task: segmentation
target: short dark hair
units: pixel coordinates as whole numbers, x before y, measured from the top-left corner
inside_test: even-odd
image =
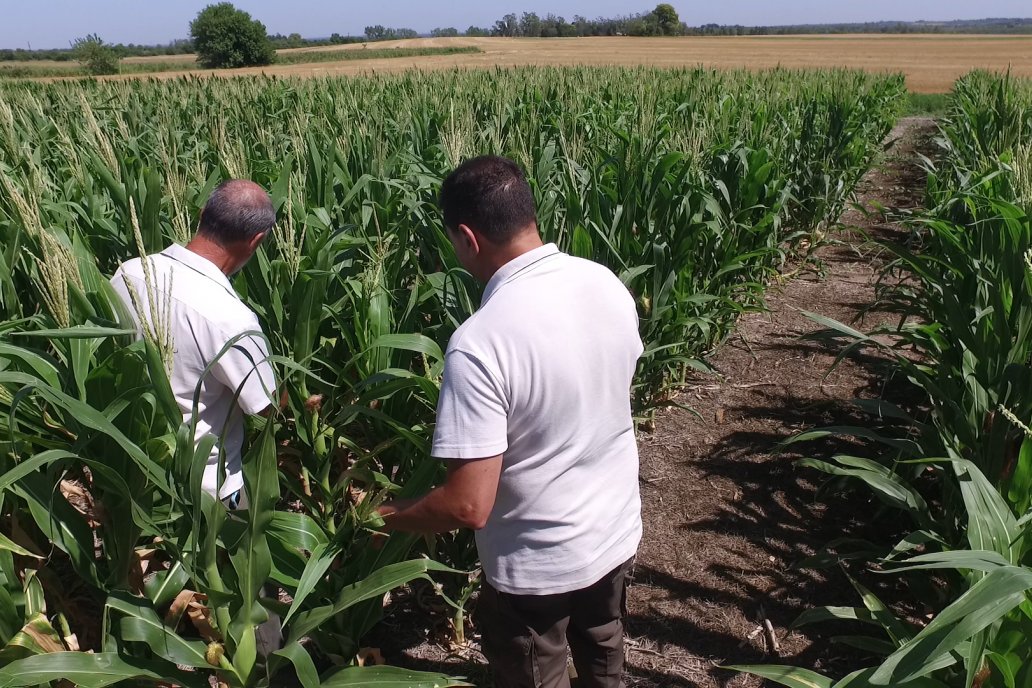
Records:
[[[222,245],[251,240],[256,236],[272,229],[276,222],[276,214],[270,196],[261,187],[249,181],[232,179],[223,182],[216,187],[208,199],[201,213],[198,229],[198,233],[204,235]]]
[[[464,162],[447,176],[442,185],[440,201],[446,227],[454,231],[461,225],[466,225],[477,230],[493,243],[506,244],[521,230],[536,222],[536,211],[532,191],[520,167],[514,162],[506,158],[497,156],[481,156]]]

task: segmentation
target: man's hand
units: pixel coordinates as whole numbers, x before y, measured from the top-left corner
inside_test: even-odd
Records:
[[[382,548],[386,543],[389,537],[389,530],[386,525],[386,517],[404,510],[415,504],[419,500],[409,499],[398,499],[387,503],[381,504],[376,510],[377,515],[384,519],[384,523],[383,530],[372,533],[371,545],[373,549],[378,550]]]
[[[277,405],[270,404],[255,415],[265,418],[269,418],[274,413],[281,413],[286,409],[289,399],[287,388],[284,388],[281,394]]]
[[[321,410],[324,397],[320,394],[316,394],[308,397],[304,404],[306,410],[311,413],[316,413]]]
[[[420,500],[414,499],[397,499],[381,504],[377,509],[377,513],[382,517],[386,517],[407,509],[415,504]]]

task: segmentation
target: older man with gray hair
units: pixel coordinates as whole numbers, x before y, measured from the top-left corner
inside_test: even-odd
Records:
[[[194,396],[198,394],[195,442],[211,433],[219,439],[205,465],[202,489],[234,509],[246,505],[241,464],[244,435],[243,414],[256,415],[269,412],[274,402],[275,381],[266,341],[253,333],[262,331],[255,314],[238,296],[228,279],[248,263],[277,220],[269,194],[258,185],[246,180],[228,180],[215,188],[202,211],[196,236],[184,247],[175,243],[159,253],[148,256],[154,294],[150,294],[142,258],[125,261],[110,282],[129,309],[141,333],[155,315],[145,307],[135,309],[132,302],[170,304],[158,326],[170,328],[174,350],[170,385],[186,422],[193,416]],[[220,447],[225,456],[225,471],[219,471]]]

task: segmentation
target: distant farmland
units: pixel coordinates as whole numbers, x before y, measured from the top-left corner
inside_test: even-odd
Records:
[[[420,69],[530,65],[635,65],[769,68],[779,66],[794,68],[842,66],[875,72],[904,71],[909,89],[919,93],[947,92],[958,77],[976,67],[1002,71],[1010,68],[1015,75],[1032,76],[1032,36],[974,35],[812,35],[806,36],[697,37],[673,38],[592,37],[567,39],[455,38],[419,39],[376,43],[365,49],[361,44],[342,46],[337,50],[470,46],[480,47],[481,53],[398,57],[352,61],[338,61],[275,65],[267,67],[217,72],[221,75],[257,73],[308,76],[340,75]],[[167,57],[128,59],[127,63],[177,60]],[[296,52],[333,50],[324,47],[281,51],[284,56]]]

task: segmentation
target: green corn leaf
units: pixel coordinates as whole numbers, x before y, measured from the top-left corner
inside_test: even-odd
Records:
[[[147,365],[150,376],[150,382],[163,411],[166,416],[167,423],[169,428],[177,428],[182,422],[183,414],[176,400],[158,348],[149,340],[144,341]]]
[[[953,464],[968,515],[968,524],[967,535],[972,549],[996,551],[1014,563],[1017,559],[1018,551],[1017,543],[1019,536],[1016,518],[1000,494],[984,475],[972,462],[964,460],[953,460]]]
[[[321,684],[322,688],[448,688],[470,686],[474,685],[443,674],[415,671],[387,666],[376,666],[372,667],[350,667],[336,672],[324,679]]]
[[[830,638],[831,642],[860,650],[869,655],[885,657],[889,655],[897,649],[898,645],[888,640],[866,636],[848,635],[850,636],[834,636]]]
[[[428,579],[427,572],[432,571],[459,573],[456,570],[428,559],[399,562],[386,566],[377,570],[364,579],[345,587],[340,593],[334,604],[320,607],[307,612],[297,614],[293,625],[290,629],[290,641],[297,640],[322,624],[326,620],[365,600],[381,596],[386,593],[417,578]]]
[[[812,671],[795,667],[776,665],[728,665],[721,668],[750,674],[764,678],[789,688],[831,688],[835,684],[831,679]]]
[[[321,684],[314,662],[309,654],[299,642],[289,643],[283,648],[274,652],[270,662],[275,662],[277,657],[284,658],[294,665],[295,673],[303,688],[320,688]],[[275,674],[275,667],[271,667],[270,674]]]
[[[867,608],[854,607],[826,606],[807,610],[800,614],[792,624],[792,629],[809,624],[820,622],[842,620],[857,621],[879,626],[881,625]]]
[[[83,516],[71,506],[56,486],[47,481],[43,475],[36,473],[24,477],[13,488],[16,494],[26,501],[33,519],[40,530],[52,543],[68,555],[77,574],[95,586],[100,587],[94,555],[93,533]]]
[[[66,340],[93,339],[110,337],[135,336],[136,332],[132,330],[106,327],[79,325],[66,328],[56,329],[43,329],[30,331],[14,332],[13,335],[24,337],[45,338],[49,340]]]
[[[104,688],[124,681],[139,680],[157,681],[162,680],[174,681],[190,688],[195,688],[207,684],[175,670],[175,666],[167,667],[157,663],[128,657],[122,657],[115,653],[60,652],[34,656],[18,660],[0,669],[0,688],[26,688],[57,680],[69,681],[80,688]]]
[[[304,514],[280,511],[273,512],[268,528],[268,537],[277,539],[285,545],[292,548],[311,552],[318,546],[328,542],[327,535],[314,519]]]
[[[12,346],[0,341],[0,357],[20,359],[31,368],[33,373],[50,386],[59,388],[61,385],[57,368],[47,359],[35,352],[19,347]]]
[[[32,552],[19,545],[2,533],[0,533],[0,550],[11,552],[18,555],[38,559],[44,559],[44,557],[38,554]]]
[[[177,561],[168,571],[160,571],[151,578],[146,579],[144,586],[147,597],[155,607],[161,608],[169,605],[185,587],[190,580],[190,576],[182,563]]]
[[[98,411],[90,406],[55,389],[42,384],[38,378],[16,373],[0,373],[0,383],[13,382],[30,386],[38,394],[57,406],[64,409],[82,425],[106,435],[116,442],[139,466],[147,475],[148,479],[157,487],[168,495],[170,489],[162,469],[156,464],[136,445]]]
[[[444,355],[441,349],[434,341],[423,335],[413,334],[380,335],[370,344],[370,349],[383,348],[407,350],[427,355],[436,362],[444,360]]]
[[[873,668],[868,668],[853,672],[834,684],[833,688],[880,688],[880,684],[872,683],[872,677],[876,670]],[[927,677],[922,677],[899,685],[905,688],[949,688],[949,684]]]
[[[952,551],[917,555],[901,562],[895,567],[884,573],[894,573],[903,571],[929,569],[946,569],[971,570],[987,572],[1002,568],[1012,566],[1010,562],[997,552],[989,551],[965,550]]]
[[[1032,570],[1010,566],[991,571],[939,614],[933,621],[886,660],[872,677],[872,682],[895,685],[927,675],[947,661],[954,662],[949,653],[956,651],[959,645],[1003,617],[1025,600],[1026,593],[1032,586]]]
[[[16,660],[31,656],[65,651],[66,647],[63,643],[60,636],[43,613],[37,613],[30,618],[21,629],[7,643],[0,651],[0,666],[6,665]]]
[[[253,674],[257,657],[257,643],[255,635],[257,626],[268,620],[268,613],[258,602],[258,598],[272,571],[272,559],[267,534],[280,495],[275,450],[275,423],[266,424],[258,440],[243,459],[243,467],[245,490],[249,503],[243,536],[229,548],[231,561],[237,577],[237,586],[242,602],[229,628],[229,632],[236,644],[233,660],[234,667],[245,681]]]
[[[54,449],[42,452],[30,458],[16,464],[15,467],[0,475],[0,491],[7,489],[25,477],[59,460],[78,459],[76,455],[66,451]]]
[[[862,601],[874,620],[878,623],[898,647],[913,637],[913,632],[898,619],[895,615],[876,595],[861,584],[853,576],[848,576],[851,583],[861,597]]]
[[[205,659],[206,646],[202,641],[187,640],[178,635],[173,629],[165,625],[162,620],[153,609],[145,604],[145,600],[132,597],[127,593],[117,592],[111,594],[106,603],[106,607],[123,615],[119,622],[120,634],[124,640],[146,643],[157,656],[174,663],[199,669],[210,669],[211,665]]]
[[[302,575],[288,612],[283,620],[283,626],[287,627],[288,623],[301,608],[305,601],[325,575],[332,563],[341,553],[340,547],[329,543],[319,545],[314,549]]]

